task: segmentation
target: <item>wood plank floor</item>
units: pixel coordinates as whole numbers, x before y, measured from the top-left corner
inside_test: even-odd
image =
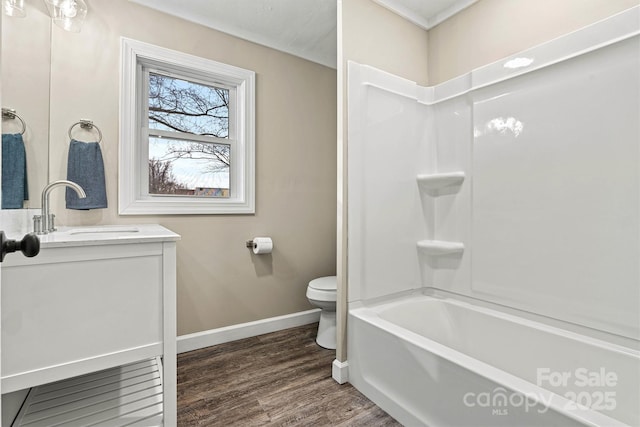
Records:
[[[314,343],[317,323],[206,348],[178,355],[178,423],[180,427],[201,426],[401,426],[397,422],[365,397],[349,384],[339,385],[331,377],[331,365],[335,357],[335,351],[322,349]]]

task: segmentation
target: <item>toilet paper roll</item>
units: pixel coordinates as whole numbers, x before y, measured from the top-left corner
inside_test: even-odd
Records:
[[[254,237],[253,240],[253,250],[254,254],[268,254],[272,252],[273,247],[273,243],[270,237]]]

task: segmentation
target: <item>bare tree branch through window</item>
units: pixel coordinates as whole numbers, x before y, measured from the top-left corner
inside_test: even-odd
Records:
[[[149,101],[148,108],[150,136],[149,165],[150,194],[190,194],[225,194],[208,189],[226,188],[228,193],[228,177],[230,165],[230,145],[189,140],[189,134],[228,140],[229,134],[229,100],[230,94],[228,89],[205,85],[150,72],[149,77]],[[163,135],[153,136],[153,130],[164,131]],[[167,132],[175,133],[175,137],[166,137]]]

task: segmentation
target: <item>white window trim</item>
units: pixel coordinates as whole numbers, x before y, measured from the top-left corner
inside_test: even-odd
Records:
[[[196,214],[255,214],[255,72],[173,50],[126,38],[121,38],[120,126],[118,198],[119,215]],[[237,141],[232,152],[232,170],[230,179],[237,187],[230,198],[206,198],[175,196],[150,196],[142,192],[142,183],[146,181],[142,175],[147,173],[147,169],[140,166],[147,161],[142,156],[139,141],[141,120],[137,106],[142,93],[139,89],[140,69],[139,65],[140,61],[147,63],[156,62],[164,66],[193,69],[207,77],[237,88],[237,104],[234,112],[236,119]]]

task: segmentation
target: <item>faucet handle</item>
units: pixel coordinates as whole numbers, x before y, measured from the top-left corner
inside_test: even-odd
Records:
[[[34,233],[38,235],[48,234],[50,232],[56,231],[55,224],[54,225],[55,219],[55,214],[48,214],[49,219],[48,223],[50,228],[45,231],[44,226],[43,215],[34,215],[33,217]]]
[[[46,234],[43,229],[42,215],[34,215],[33,218],[34,233],[38,234],[38,235],[42,234]]]

